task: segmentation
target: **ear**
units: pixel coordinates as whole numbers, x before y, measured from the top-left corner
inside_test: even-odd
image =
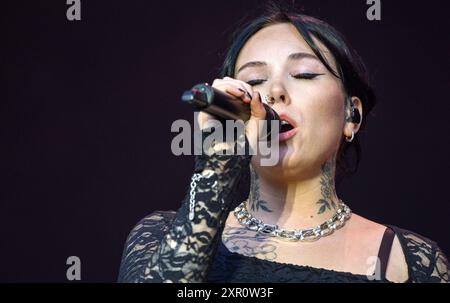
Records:
[[[349,102],[346,102],[346,123],[344,129],[344,136],[349,137],[351,137],[352,133],[352,129],[356,136],[356,134],[358,131],[362,123],[363,117],[363,109],[361,100],[358,97],[354,96],[348,99]],[[351,115],[351,107],[352,103],[356,112],[356,110],[359,111],[360,117],[360,121],[361,122],[357,123],[352,122]]]

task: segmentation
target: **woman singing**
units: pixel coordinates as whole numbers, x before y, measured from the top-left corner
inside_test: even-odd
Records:
[[[348,173],[348,150],[355,147],[357,164],[359,160],[358,132],[363,129],[366,119],[376,102],[363,62],[334,28],[322,21],[309,16],[274,10],[252,21],[237,34],[227,54],[220,78],[214,80],[213,87],[250,104],[252,122],[262,121],[266,113],[263,103],[273,108],[279,115],[282,122],[279,137],[279,161],[273,166],[261,166],[260,155],[224,155],[219,153],[227,144],[211,144],[211,151],[195,157],[195,170],[179,211],[157,211],[142,219],[130,233],[125,246],[118,282],[448,282],[450,266],[445,256],[436,243],[416,233],[390,225],[379,224],[351,212],[344,199],[337,196],[334,181]],[[250,189],[247,201],[236,201],[236,190],[243,181],[244,172],[250,170]],[[260,130],[255,123],[248,123],[245,130],[245,143],[256,147]],[[203,129],[213,117],[203,112],[199,115],[199,123]]]

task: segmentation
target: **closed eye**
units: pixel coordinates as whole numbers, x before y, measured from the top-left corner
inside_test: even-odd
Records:
[[[325,74],[309,73],[299,73],[301,74],[293,75],[294,78],[299,79],[313,79],[320,75],[324,75]]]
[[[317,73],[301,73],[299,74],[291,76],[297,79],[305,79],[310,80],[315,78],[318,76],[323,75],[325,74]],[[254,80],[250,80],[246,82],[248,84],[252,86],[258,85],[261,84],[267,80],[263,79],[256,79]]]
[[[252,86],[258,85],[266,81],[265,79],[257,79],[253,80],[250,80],[246,82],[248,84]]]

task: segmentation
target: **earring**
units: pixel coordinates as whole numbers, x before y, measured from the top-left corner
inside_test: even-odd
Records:
[[[352,134],[349,140],[349,137],[345,136],[345,140],[348,142],[352,142],[354,138],[354,132],[352,129]]]

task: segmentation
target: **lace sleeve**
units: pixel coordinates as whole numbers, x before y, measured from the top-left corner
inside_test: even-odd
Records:
[[[158,247],[160,241],[167,231],[175,215],[175,211],[155,211],[138,222],[129,234],[123,252],[119,271],[118,282],[137,283],[144,279],[143,275],[144,269],[150,257]]]
[[[447,258],[436,242],[414,232],[389,225],[390,227],[394,228],[402,246],[408,266],[408,271],[409,277],[408,282],[419,283],[432,283],[449,282],[450,266]]]
[[[249,165],[251,157],[248,152],[244,155],[220,155],[216,152],[221,150],[220,144],[215,145],[211,145],[215,152],[209,155],[205,154],[195,157],[195,170],[192,180],[195,176],[199,177],[192,192],[195,197],[191,202],[191,191],[194,181],[189,186],[181,205],[170,224],[157,228],[158,232],[163,230],[164,234],[159,241],[148,239],[143,241],[148,244],[145,253],[141,253],[145,258],[130,259],[135,264],[130,264],[129,260],[122,260],[121,271],[118,282],[200,282],[205,281],[208,269],[214,255],[219,238],[224,226],[225,221],[232,206],[237,201],[232,201],[233,193],[242,171]],[[134,247],[126,246],[131,253],[124,252],[124,258],[137,250],[136,245],[144,245],[137,243]],[[190,207],[194,208],[194,217],[189,219]],[[245,137],[245,148],[248,148],[248,141]],[[232,147],[236,151],[236,141]],[[133,232],[129,238],[133,240]],[[128,274],[133,270],[134,274]]]
[[[438,283],[449,283],[450,281],[450,265],[448,260],[446,256],[443,252],[439,247],[436,247],[436,252],[434,258],[434,264],[433,269],[430,276],[429,282]]]

